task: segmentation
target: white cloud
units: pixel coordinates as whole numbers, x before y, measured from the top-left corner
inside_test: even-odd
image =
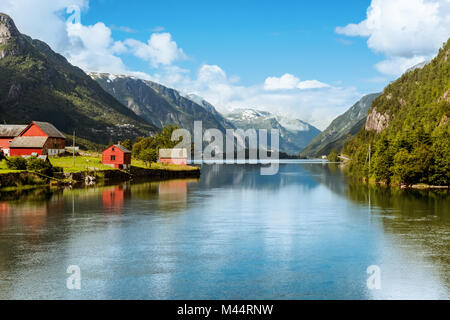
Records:
[[[198,73],[198,81],[203,84],[209,84],[213,83],[217,84],[222,83],[227,83],[227,77],[225,71],[220,68],[219,66],[215,65],[202,65],[199,70]]]
[[[265,81],[264,85],[264,89],[268,91],[287,89],[295,89],[298,85],[300,82],[299,78],[296,77],[290,74],[285,74],[279,78],[275,77],[268,77]]]
[[[179,60],[185,59],[186,57],[182,49],[178,47],[177,43],[173,41],[170,33],[153,33],[147,43],[142,42],[134,39],[128,39],[124,42],[136,56],[146,61],[149,61],[153,67],[157,67],[160,65],[170,65],[176,61]]]
[[[84,26],[78,23],[77,24],[67,23],[67,33],[72,43],[71,50],[65,53],[71,63],[80,67],[85,70],[100,72],[121,73],[126,72],[126,68],[121,59],[113,53],[123,50],[120,43],[114,43],[113,39],[111,35],[111,30],[100,22],[92,26]],[[79,44],[77,48],[76,42]]]
[[[310,80],[302,81],[298,78],[293,75],[287,73],[280,77],[269,77],[265,80],[264,87],[265,91],[287,90],[298,89],[305,90],[312,89],[316,89],[330,87],[329,85],[324,83],[317,80]]]
[[[367,19],[357,24],[350,24],[344,27],[337,27],[336,32],[342,35],[368,37],[368,47],[376,52],[383,53],[388,59],[376,65],[377,69],[382,73],[390,75],[399,75],[415,64],[432,58],[450,35],[450,0],[373,0],[367,11]]]
[[[395,76],[400,75],[410,68],[425,61],[427,61],[428,57],[420,56],[415,56],[410,58],[402,57],[394,57],[380,62],[376,64],[376,69],[383,74]]]
[[[319,81],[317,80],[309,80],[301,82],[300,82],[297,87],[298,88],[303,90],[312,89],[317,89],[330,87],[331,86],[327,84]]]

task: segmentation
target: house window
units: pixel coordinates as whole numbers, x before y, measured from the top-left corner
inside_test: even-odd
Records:
[[[116,159],[116,157],[115,156],[111,156],[111,161],[115,161]]]

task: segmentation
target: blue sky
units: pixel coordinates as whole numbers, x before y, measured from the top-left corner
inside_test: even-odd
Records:
[[[82,0],[1,0],[0,11],[8,14],[13,18],[21,32],[46,42],[56,51],[62,54],[73,64],[88,72],[103,72],[129,75],[158,82],[177,89],[186,94],[193,93],[208,100],[223,114],[238,108],[251,108],[296,117],[324,130],[334,118],[348,109],[365,94],[381,91],[389,82],[397,78],[410,67],[433,58],[450,34],[450,0],[348,0],[344,1],[256,0],[166,0],[162,1]]]
[[[230,74],[239,76],[244,84],[248,85],[263,81],[269,75],[280,75],[290,73],[305,79],[319,79],[327,83],[335,83],[341,80],[344,85],[356,85],[363,93],[381,90],[385,83],[376,83],[369,81],[379,76],[373,66],[381,58],[367,48],[365,38],[349,39],[333,32],[336,27],[363,20],[370,2],[359,0],[345,1],[345,5],[338,1],[267,1],[207,1],[203,0],[193,1],[123,1],[103,0],[90,3],[90,7],[82,16],[83,24],[94,24],[101,20],[107,25],[117,27],[113,29],[114,39],[123,40],[131,35],[127,32],[121,31],[118,27],[125,27],[133,30],[132,37],[147,42],[152,30],[163,27],[165,32],[170,32],[179,46],[185,51],[189,59],[179,65],[191,68],[198,64],[218,64]],[[147,63],[129,55],[124,60],[135,70],[153,71]]]

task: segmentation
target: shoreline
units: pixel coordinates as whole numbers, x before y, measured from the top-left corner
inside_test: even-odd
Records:
[[[349,177],[356,181],[359,181],[359,183],[372,186],[390,188],[395,188],[401,190],[449,190],[450,186],[442,186],[422,184],[404,185],[406,184],[392,183],[388,184],[384,182],[381,181],[377,182],[372,179],[363,178],[349,175]]]
[[[138,180],[165,180],[189,178],[198,178],[202,175],[199,167],[195,167],[189,166],[189,169],[169,170],[171,169],[149,169],[137,167],[132,167],[130,171],[114,170],[100,170],[73,172],[56,173],[50,178],[39,173],[24,171],[18,172],[0,173],[0,192],[5,192],[30,189],[49,186],[57,188],[62,188],[70,186],[94,186],[98,183],[117,183]]]

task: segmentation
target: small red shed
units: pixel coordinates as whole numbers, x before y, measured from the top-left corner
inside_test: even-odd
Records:
[[[108,148],[102,152],[102,163],[109,166],[113,167],[117,169],[131,169],[131,151],[119,144],[113,145]]]

